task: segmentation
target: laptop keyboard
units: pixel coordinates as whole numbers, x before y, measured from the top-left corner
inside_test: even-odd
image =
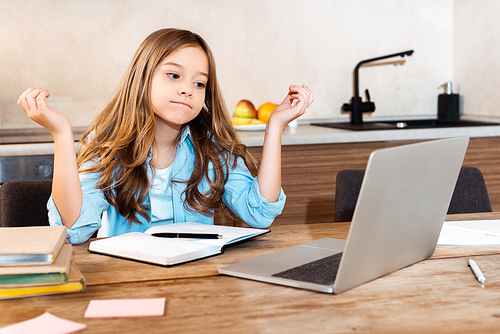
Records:
[[[271,276],[289,279],[325,285],[332,285],[335,281],[341,258],[342,253],[339,253],[311,262],[277,273]]]

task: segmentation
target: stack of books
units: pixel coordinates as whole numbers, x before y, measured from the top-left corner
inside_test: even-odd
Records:
[[[72,245],[65,242],[67,235],[65,226],[38,226],[36,227],[12,227],[0,228],[0,299],[5,299],[85,290],[85,281],[83,275],[72,261]]]

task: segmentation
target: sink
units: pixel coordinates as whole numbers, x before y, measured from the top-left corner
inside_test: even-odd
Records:
[[[358,131],[383,130],[388,130],[395,129],[393,130],[414,129],[437,128],[464,127],[483,126],[498,126],[500,123],[476,121],[464,120],[450,120],[428,119],[423,119],[419,120],[406,120],[390,121],[368,122],[364,122],[359,124],[335,122],[331,123],[314,123],[310,125]]]

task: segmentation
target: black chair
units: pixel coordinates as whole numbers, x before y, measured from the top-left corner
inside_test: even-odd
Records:
[[[52,179],[44,179],[42,180],[16,181],[9,181],[4,183],[0,188],[0,226],[5,227],[32,226],[44,226],[49,225],[47,206],[47,202],[51,194],[52,188]]]
[[[483,175],[479,169],[475,167],[462,167],[454,191],[447,214],[492,212],[490,201]],[[338,172],[336,178],[335,205],[335,222],[342,222],[351,221],[363,179],[365,170],[363,169],[345,169]]]

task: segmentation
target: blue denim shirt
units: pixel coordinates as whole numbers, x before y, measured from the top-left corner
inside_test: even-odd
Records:
[[[82,191],[82,206],[80,216],[71,229],[67,230],[69,239],[72,244],[82,243],[89,239],[95,231],[99,230],[99,237],[119,235],[130,232],[143,232],[152,226],[150,222],[139,214],[138,217],[141,224],[134,223],[130,224],[128,220],[119,214],[115,207],[109,204],[105,198],[103,193],[96,185],[100,176],[98,172],[79,174]],[[236,168],[229,170],[229,175],[222,200],[231,211],[251,227],[262,228],[270,226],[276,216],[282,213],[286,198],[282,189],[278,201],[269,204],[261,194],[257,179],[251,176],[242,159],[238,157]],[[186,127],[181,137],[175,159],[172,165],[172,180],[188,180],[194,169],[194,151],[190,136],[189,127]],[[185,196],[183,192],[187,184],[175,182],[171,184],[173,203],[174,223],[195,222],[213,224],[215,217],[188,210],[184,205]],[[62,225],[61,219],[51,195],[47,205],[49,212],[49,220],[51,225]],[[204,180],[200,185],[200,192],[204,192],[209,189],[208,181]],[[149,193],[144,202],[150,214]],[[209,176],[213,177],[213,166],[209,165]],[[108,217],[102,221],[107,222],[104,226],[101,222],[103,214]],[[148,168],[148,177],[152,178],[150,168]],[[147,162],[149,164],[150,155]]]

